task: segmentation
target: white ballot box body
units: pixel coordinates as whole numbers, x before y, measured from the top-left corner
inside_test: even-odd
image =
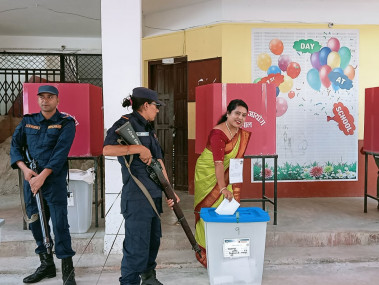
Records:
[[[205,208],[201,209],[200,216],[204,220],[205,226],[207,261],[207,265],[209,280],[211,285],[233,285],[246,284],[256,285],[261,284],[262,278],[264,258],[266,231],[267,223],[270,219],[268,213],[259,208],[253,207],[239,208],[234,215],[219,215],[215,212],[215,208]]]

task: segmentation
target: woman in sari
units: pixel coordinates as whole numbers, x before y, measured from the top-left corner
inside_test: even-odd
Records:
[[[232,185],[229,184],[229,167],[230,159],[239,158],[243,158],[251,133],[241,129],[247,115],[248,107],[244,101],[237,99],[231,101],[227,107],[227,111],[220,119],[217,125],[211,130],[206,147],[198,159],[196,164],[195,173],[195,194],[194,201],[196,230],[195,237],[202,251],[201,256],[195,255],[199,262],[205,267],[207,267],[204,223],[200,216],[200,208],[217,207],[222,201],[225,198],[231,201],[234,197],[236,201],[240,202],[240,185],[236,184]]]

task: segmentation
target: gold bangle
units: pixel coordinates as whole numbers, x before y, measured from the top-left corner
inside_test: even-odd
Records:
[[[220,189],[220,193],[222,193],[223,190],[227,189],[227,187],[224,187]]]

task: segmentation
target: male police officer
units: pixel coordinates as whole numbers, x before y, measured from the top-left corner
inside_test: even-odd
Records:
[[[13,134],[10,154],[12,167],[22,169],[24,176],[24,193],[27,215],[30,217],[38,212],[35,195],[40,190],[43,194],[45,211],[47,222],[51,217],[55,239],[55,251],[57,258],[62,259],[62,275],[63,283],[67,285],[75,285],[74,271],[72,257],[75,253],[72,249],[67,214],[67,195],[66,178],[68,169],[67,164],[67,157],[75,135],[75,120],[71,117],[61,113],[56,109],[59,102],[57,87],[45,85],[38,88],[38,103],[42,112],[29,115],[25,115]],[[29,227],[32,232],[37,245],[35,252],[40,256],[41,264],[34,273],[23,280],[24,283],[35,283],[45,278],[51,278],[56,276],[56,269],[52,253],[48,254],[44,245],[40,221],[31,222]],[[37,161],[38,173],[31,170],[24,159],[24,148],[28,149],[30,156]],[[48,233],[50,237],[50,228]]]

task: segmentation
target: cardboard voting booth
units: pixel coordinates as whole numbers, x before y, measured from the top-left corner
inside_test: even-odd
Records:
[[[23,106],[24,114],[37,113],[41,111],[37,101],[37,95],[39,86],[44,85],[52,85],[59,89],[59,101],[58,110],[69,114],[77,120],[78,124],[76,130],[75,138],[68,157],[76,157],[97,156],[102,155],[104,136],[103,106],[102,97],[102,90],[100,87],[85,83],[24,83],[23,88]]]
[[[231,84],[216,83],[202,86],[196,87],[196,132],[195,153],[201,153],[204,149],[211,129],[215,126],[220,118],[227,110],[227,106],[231,100],[238,99],[245,101],[249,108],[248,115],[244,124],[243,128],[253,133],[253,138],[249,143],[245,155],[265,155],[276,154],[276,93],[275,86],[271,84],[262,83],[252,84]]]
[[[365,88],[365,106],[364,129],[364,142],[363,147],[364,151],[372,153],[379,153],[379,86],[374,88]]]

